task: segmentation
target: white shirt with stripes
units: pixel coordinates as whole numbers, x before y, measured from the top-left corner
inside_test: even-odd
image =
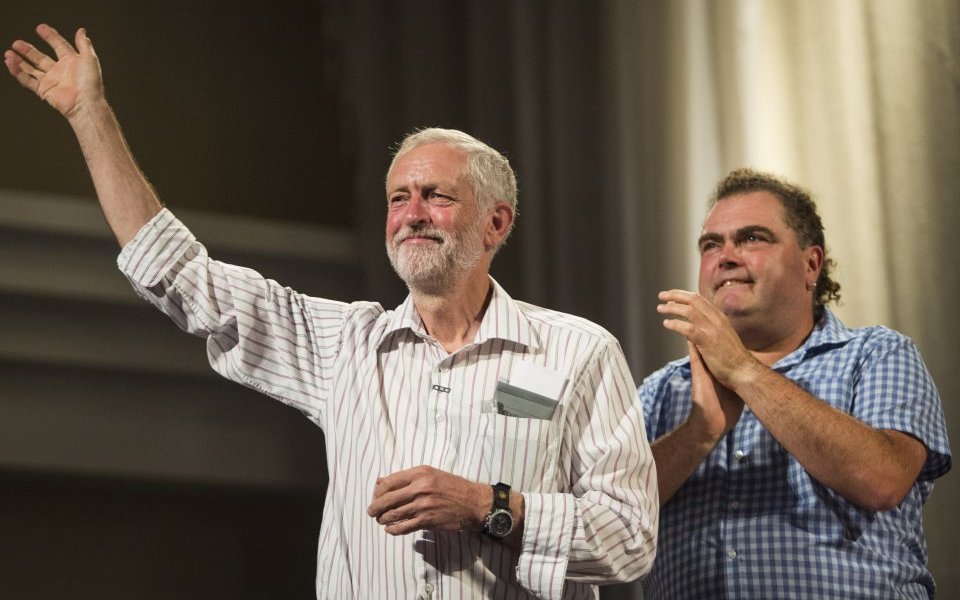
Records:
[[[158,307],[186,331],[206,338],[210,363],[218,373],[298,409],[324,430],[329,477],[318,547],[317,598],[596,598],[596,584],[634,579],[648,572],[655,557],[658,516],[656,474],[633,381],[617,339],[590,321],[513,300],[492,280],[493,294],[474,342],[450,354],[427,334],[410,297],[393,312],[369,302],[346,303],[305,296],[249,270],[213,260],[183,225],[165,208],[122,251],[117,262],[140,296]],[[525,523],[519,552],[480,533],[425,531],[394,537],[366,513],[377,477],[426,464],[474,481],[507,483],[525,496]],[[559,372],[568,381],[551,420],[517,418],[497,414],[493,401],[497,381],[506,378],[523,361]]]

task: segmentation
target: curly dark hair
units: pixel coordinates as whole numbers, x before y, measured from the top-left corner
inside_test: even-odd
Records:
[[[831,278],[830,273],[836,262],[828,257],[824,234],[824,228],[814,200],[809,192],[802,188],[777,176],[747,168],[740,168],[731,172],[718,183],[708,202],[708,211],[720,201],[731,196],[758,191],[764,191],[772,194],[778,198],[783,206],[785,223],[795,232],[801,248],[806,248],[812,245],[818,246],[823,249],[824,257],[822,268],[816,283],[813,308],[815,321],[819,321],[823,315],[825,303],[840,301],[840,285]]]

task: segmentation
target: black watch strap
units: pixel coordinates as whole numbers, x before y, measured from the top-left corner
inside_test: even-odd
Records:
[[[484,521],[483,532],[492,537],[498,539],[503,539],[513,531],[514,525],[513,515],[509,508],[510,490],[510,486],[503,483],[498,483],[491,486],[493,493],[493,504],[490,512]]]
[[[509,510],[510,485],[501,482],[492,485],[493,491],[493,501],[492,510],[500,509]]]

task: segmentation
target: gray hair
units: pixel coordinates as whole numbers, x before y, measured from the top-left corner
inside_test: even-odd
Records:
[[[490,209],[498,200],[507,203],[514,212],[515,218],[517,210],[517,184],[515,174],[507,158],[490,146],[459,130],[438,128],[423,128],[407,135],[398,146],[388,170],[388,174],[403,155],[419,146],[432,143],[440,143],[448,145],[465,153],[467,157],[467,165],[464,174],[476,197],[481,210]]]

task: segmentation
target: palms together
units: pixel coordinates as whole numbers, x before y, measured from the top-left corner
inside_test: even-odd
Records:
[[[18,40],[13,43],[12,48],[4,53],[4,61],[8,70],[23,86],[32,91],[66,117],[73,117],[85,104],[103,97],[103,88],[99,63],[90,40],[83,29],[78,30],[75,37],[76,49],[55,30],[47,25],[39,25],[36,33],[53,48],[57,58],[53,59],[25,41]]]
[[[691,416],[699,416],[705,424],[707,432],[712,438],[718,440],[733,428],[741,416],[744,405],[743,400],[731,390],[721,385],[707,368],[697,348],[693,343],[688,341],[688,347],[690,358],[692,397]]]

